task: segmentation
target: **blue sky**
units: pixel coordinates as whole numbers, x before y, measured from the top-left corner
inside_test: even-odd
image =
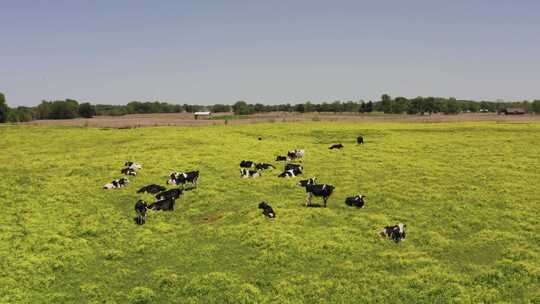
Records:
[[[0,91],[5,93],[9,105],[36,105],[42,100],[71,98],[94,103],[124,104],[133,100],[204,104],[233,103],[238,100],[271,104],[289,102],[376,99],[385,92],[393,96],[451,96],[459,98],[520,100],[540,98],[540,1],[457,0],[453,1],[233,1],[113,1],[52,0],[46,1],[0,0]]]

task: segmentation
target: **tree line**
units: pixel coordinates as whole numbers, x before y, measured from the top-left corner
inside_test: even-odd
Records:
[[[256,113],[275,112],[296,112],[300,113],[313,112],[356,112],[361,113],[380,112],[392,114],[418,114],[422,115],[435,113],[454,114],[465,112],[500,112],[509,107],[521,108],[528,112],[540,113],[540,100],[515,102],[491,101],[458,100],[454,98],[430,97],[417,97],[413,98],[397,97],[393,98],[387,94],[382,95],[379,101],[340,101],[316,103],[309,102],[293,104],[288,103],[275,105],[267,105],[259,103],[251,104],[244,101],[239,101],[232,105],[223,104],[207,105],[173,104],[159,101],[151,102],[132,101],[126,105],[110,105],[100,104],[94,105],[88,102],[80,103],[76,100],[72,99],[49,101],[43,100],[38,106],[32,107],[21,106],[14,108],[8,107],[4,93],[0,93],[0,122],[22,122],[41,119],[70,119],[79,117],[88,118],[99,115],[117,116],[131,114],[170,113],[191,113],[199,111],[209,111],[214,113],[225,112],[233,112],[238,115],[247,115]]]

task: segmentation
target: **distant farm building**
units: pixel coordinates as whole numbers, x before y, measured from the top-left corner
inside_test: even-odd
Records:
[[[201,118],[205,119],[209,119],[211,116],[211,112],[195,112],[194,114],[194,118],[197,119]]]
[[[522,115],[527,113],[527,111],[525,109],[521,108],[506,108],[503,112],[507,115]]]

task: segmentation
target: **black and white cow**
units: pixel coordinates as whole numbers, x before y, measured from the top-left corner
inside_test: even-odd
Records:
[[[146,192],[148,193],[155,194],[166,190],[166,188],[162,186],[156,184],[152,184],[143,187],[138,190],[137,193],[142,193]]]
[[[290,161],[291,159],[287,156],[277,156],[275,160],[278,161]]]
[[[269,168],[275,169],[275,168],[272,164],[266,163],[256,163],[255,165],[255,169],[258,170],[271,169]]]
[[[333,144],[333,145],[328,148],[330,149],[342,149],[344,146],[340,143],[338,144]]]
[[[307,195],[306,204],[306,206],[310,206],[312,202],[312,198],[313,196],[318,197],[323,197],[324,207],[328,206],[327,205],[327,201],[333,192],[333,190],[336,188],[332,185],[326,184],[315,184],[314,181],[308,181],[305,187]]]
[[[365,196],[361,195],[357,195],[353,197],[347,197],[345,201],[345,204],[351,207],[356,206],[354,207],[360,208],[364,208],[365,204],[364,200]]]
[[[134,208],[137,214],[146,217],[147,210],[148,208],[148,204],[143,200],[138,200],[135,205]]]
[[[296,150],[292,150],[288,151],[287,156],[292,160],[296,159],[303,158],[303,157],[305,153],[304,149],[294,149]]]
[[[245,168],[241,168],[243,169],[240,169],[240,176],[243,178],[253,178],[260,177],[261,175],[261,173],[257,170],[250,170]]]
[[[363,135],[362,137],[361,135],[357,137],[357,144],[363,144],[364,142]]]
[[[251,161],[242,160],[240,163],[240,167],[243,168],[250,168],[255,164],[253,163],[255,162]]]
[[[285,171],[293,169],[298,169],[302,171],[304,170],[302,169],[304,169],[302,165],[298,164],[289,163],[284,166],[284,171]]]
[[[316,184],[316,177],[313,177],[305,180],[301,180],[296,184],[301,187],[305,187],[309,184]]]
[[[183,173],[174,172],[170,174],[170,178],[167,182],[167,184],[182,185],[186,184],[187,182],[192,183],[196,188],[197,186],[197,181],[199,177],[199,171],[191,171]]]
[[[263,201],[258,206],[258,208],[263,210],[263,213],[266,217],[271,218],[275,218],[275,216],[276,216],[274,211],[270,205]]]
[[[386,237],[395,241],[396,243],[401,241],[405,239],[406,234],[405,231],[406,225],[402,223],[398,223],[397,225],[384,227],[382,231],[380,233],[381,237]]]
[[[157,194],[155,197],[159,200],[171,199],[175,199],[179,198],[183,191],[182,189],[171,189]]]
[[[128,178],[123,177],[123,178],[118,179],[114,180],[110,183],[104,185],[103,188],[104,189],[115,189],[125,187],[129,182]]]
[[[141,164],[130,161],[126,161],[128,162],[125,162],[124,166],[128,168],[133,170],[137,170],[142,169],[142,165]]]
[[[299,175],[302,174],[302,170],[299,168],[291,168],[293,169],[285,170],[277,177],[294,177]]]
[[[121,171],[121,173],[125,175],[136,176],[137,172],[135,170],[128,167],[129,168],[123,168]]]
[[[173,198],[169,199],[160,200],[149,205],[148,208],[149,209],[157,210],[170,211],[174,211],[175,201]]]

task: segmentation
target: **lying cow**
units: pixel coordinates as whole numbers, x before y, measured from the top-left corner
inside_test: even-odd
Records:
[[[381,237],[386,237],[393,240],[397,243],[405,239],[406,234],[405,231],[406,225],[399,223],[399,224],[392,226],[386,226],[380,233]]]
[[[269,168],[275,169],[275,168],[272,164],[266,163],[256,163],[255,165],[255,169],[258,170],[271,169]]]
[[[169,211],[174,211],[175,201],[175,200],[171,198],[172,199],[167,199],[156,201],[158,202],[153,203],[148,206],[148,209],[158,210]]]
[[[318,197],[323,197],[324,207],[328,206],[327,205],[327,201],[333,192],[333,190],[336,188],[332,185],[324,184],[316,184],[315,181],[310,179],[306,184],[305,187],[307,193],[306,206],[310,206],[312,202],[312,198],[313,196]]]
[[[285,170],[279,175],[277,176],[280,177],[294,177],[299,175],[302,174],[302,170],[299,168],[292,168],[294,169]]]
[[[182,185],[183,185],[188,182],[193,184],[196,188],[197,186],[197,181],[199,177],[199,171],[192,171],[183,173],[174,172],[170,174],[170,178],[167,182],[167,184]]]
[[[253,166],[254,162],[253,161],[249,161],[243,160],[240,162],[240,167],[243,168],[251,168]]]
[[[344,146],[340,143],[338,144],[333,144],[333,145],[328,148],[330,149],[342,149]]]
[[[135,170],[128,167],[129,168],[123,168],[121,171],[121,173],[125,175],[136,176],[136,174],[137,174]]]
[[[277,156],[275,160],[278,161],[290,161],[291,159],[287,156]]]
[[[271,206],[264,202],[264,201],[259,204],[258,208],[263,210],[263,213],[266,217],[271,218],[275,218],[275,213]]]
[[[364,142],[363,136],[358,136],[357,139],[357,144],[363,144]]]
[[[293,169],[298,169],[302,171],[304,170],[302,169],[304,169],[302,165],[298,164],[289,163],[284,166],[284,171],[285,171]]]
[[[128,178],[123,177],[123,178],[118,179],[114,180],[110,183],[104,185],[103,188],[104,189],[115,189],[125,187],[129,182]]]
[[[142,193],[146,192],[148,193],[155,194],[166,190],[166,188],[162,186],[156,184],[152,184],[143,187],[138,190],[137,193]]]
[[[303,149],[298,149],[294,150],[288,151],[287,156],[292,160],[300,158],[303,158],[304,154],[305,153]]]
[[[353,197],[347,197],[345,201],[345,204],[351,207],[356,206],[354,207],[360,208],[364,208],[365,203],[364,200],[365,196],[361,195],[357,195]]]
[[[133,170],[137,170],[142,169],[142,165],[141,164],[130,161],[126,161],[128,162],[125,162],[124,166],[128,168]]]
[[[155,197],[159,200],[171,199],[175,199],[179,198],[183,191],[182,189],[171,189],[157,194]]]
[[[241,168],[243,169],[240,169],[240,176],[243,178],[253,178],[260,177],[261,175],[261,173],[259,171],[255,170],[250,170],[245,168]]]

